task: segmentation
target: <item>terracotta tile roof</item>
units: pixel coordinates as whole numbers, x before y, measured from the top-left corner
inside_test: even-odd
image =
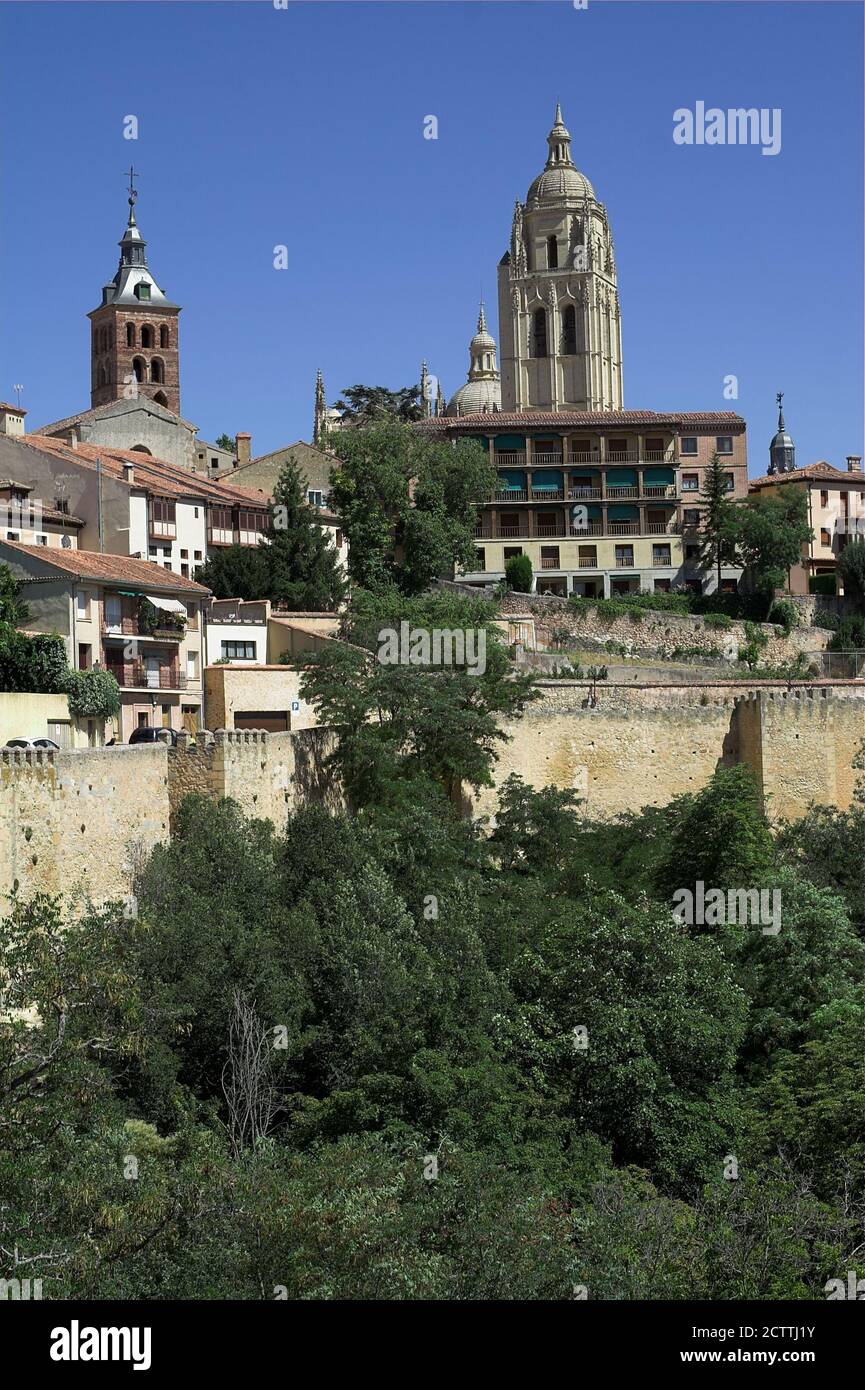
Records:
[[[733,412],[663,412],[641,411],[597,412],[558,411],[526,411],[522,412],[489,412],[459,417],[440,417],[418,422],[416,428],[459,432],[467,428],[482,430],[487,433],[504,428],[570,428],[604,426],[610,428],[625,428],[643,425],[656,426],[724,427],[735,432],[744,431],[746,424],[744,418]]]
[[[32,557],[60,572],[81,579],[89,579],[107,584],[126,583],[141,588],[166,591],[175,591],[204,596],[210,592],[205,586],[154,563],[118,555],[75,550],[64,550],[0,540],[0,555],[5,549],[25,557]]]
[[[209,479],[205,476],[134,450],[124,450],[82,443],[74,447],[58,438],[37,434],[27,434],[19,441],[23,446],[71,463],[95,470],[100,461],[104,473],[120,483],[126,482],[123,476],[124,465],[133,465],[133,482],[126,485],[155,496],[209,501],[226,506],[237,504],[267,506],[270,498],[263,491],[238,487]]]
[[[848,483],[865,488],[865,474],[841,470],[825,461],[818,461],[813,464],[798,468],[789,473],[771,475],[767,474],[750,480],[749,488],[755,488],[792,482],[815,481],[825,480]]]

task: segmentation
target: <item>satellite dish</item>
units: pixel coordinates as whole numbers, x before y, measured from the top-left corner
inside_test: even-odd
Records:
[[[71,548],[72,542],[71,538],[67,535],[63,535],[61,540],[61,544],[62,548]]]

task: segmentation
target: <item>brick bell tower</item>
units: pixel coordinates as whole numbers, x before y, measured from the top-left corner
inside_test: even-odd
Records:
[[[121,255],[118,269],[112,281],[104,287],[100,306],[88,314],[91,324],[91,408],[117,400],[144,396],[180,415],[179,356],[179,306],[168,300],[153,278],[147,266],[144,240],[136,224],[135,207],[137,195],[134,185],[135,170],[130,168],[128,223],[120,244]]]

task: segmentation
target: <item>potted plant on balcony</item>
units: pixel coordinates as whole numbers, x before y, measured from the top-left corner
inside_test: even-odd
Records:
[[[187,617],[182,614],[166,611],[158,608],[143,595],[138,602],[138,629],[140,634],[145,635],[163,634],[181,637],[185,634],[187,623]]]

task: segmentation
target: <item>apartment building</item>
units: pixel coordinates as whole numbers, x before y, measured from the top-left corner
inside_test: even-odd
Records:
[[[481,585],[503,578],[508,558],[525,553],[532,562],[535,592],[593,597],[685,587],[710,591],[718,581],[716,575],[699,573],[698,557],[705,474],[714,452],[723,460],[731,499],[748,495],[745,420],[733,413],[559,412],[485,413],[461,418],[424,420],[417,428],[432,437],[474,437],[487,449],[497,477],[495,496],[479,509],[476,568],[460,576],[466,582]],[[740,570],[722,569],[722,587],[735,589]]]
[[[151,562],[113,555],[0,541],[0,563],[6,564],[22,585],[22,596],[31,614],[22,631],[60,634],[65,641],[69,665],[81,671],[98,667],[113,673],[121,689],[121,710],[112,733],[125,742],[135,727],[150,726],[192,731],[202,726],[203,602],[210,596],[206,587]]]
[[[790,585],[792,593],[803,594],[819,589],[837,589],[837,559],[852,538],[865,538],[865,481],[861,456],[849,455],[846,460],[846,472],[824,461],[786,472],[769,473],[751,481],[750,488],[751,495],[776,496],[784,489],[792,487],[805,490],[812,539],[803,546],[801,562],[790,570]]]

